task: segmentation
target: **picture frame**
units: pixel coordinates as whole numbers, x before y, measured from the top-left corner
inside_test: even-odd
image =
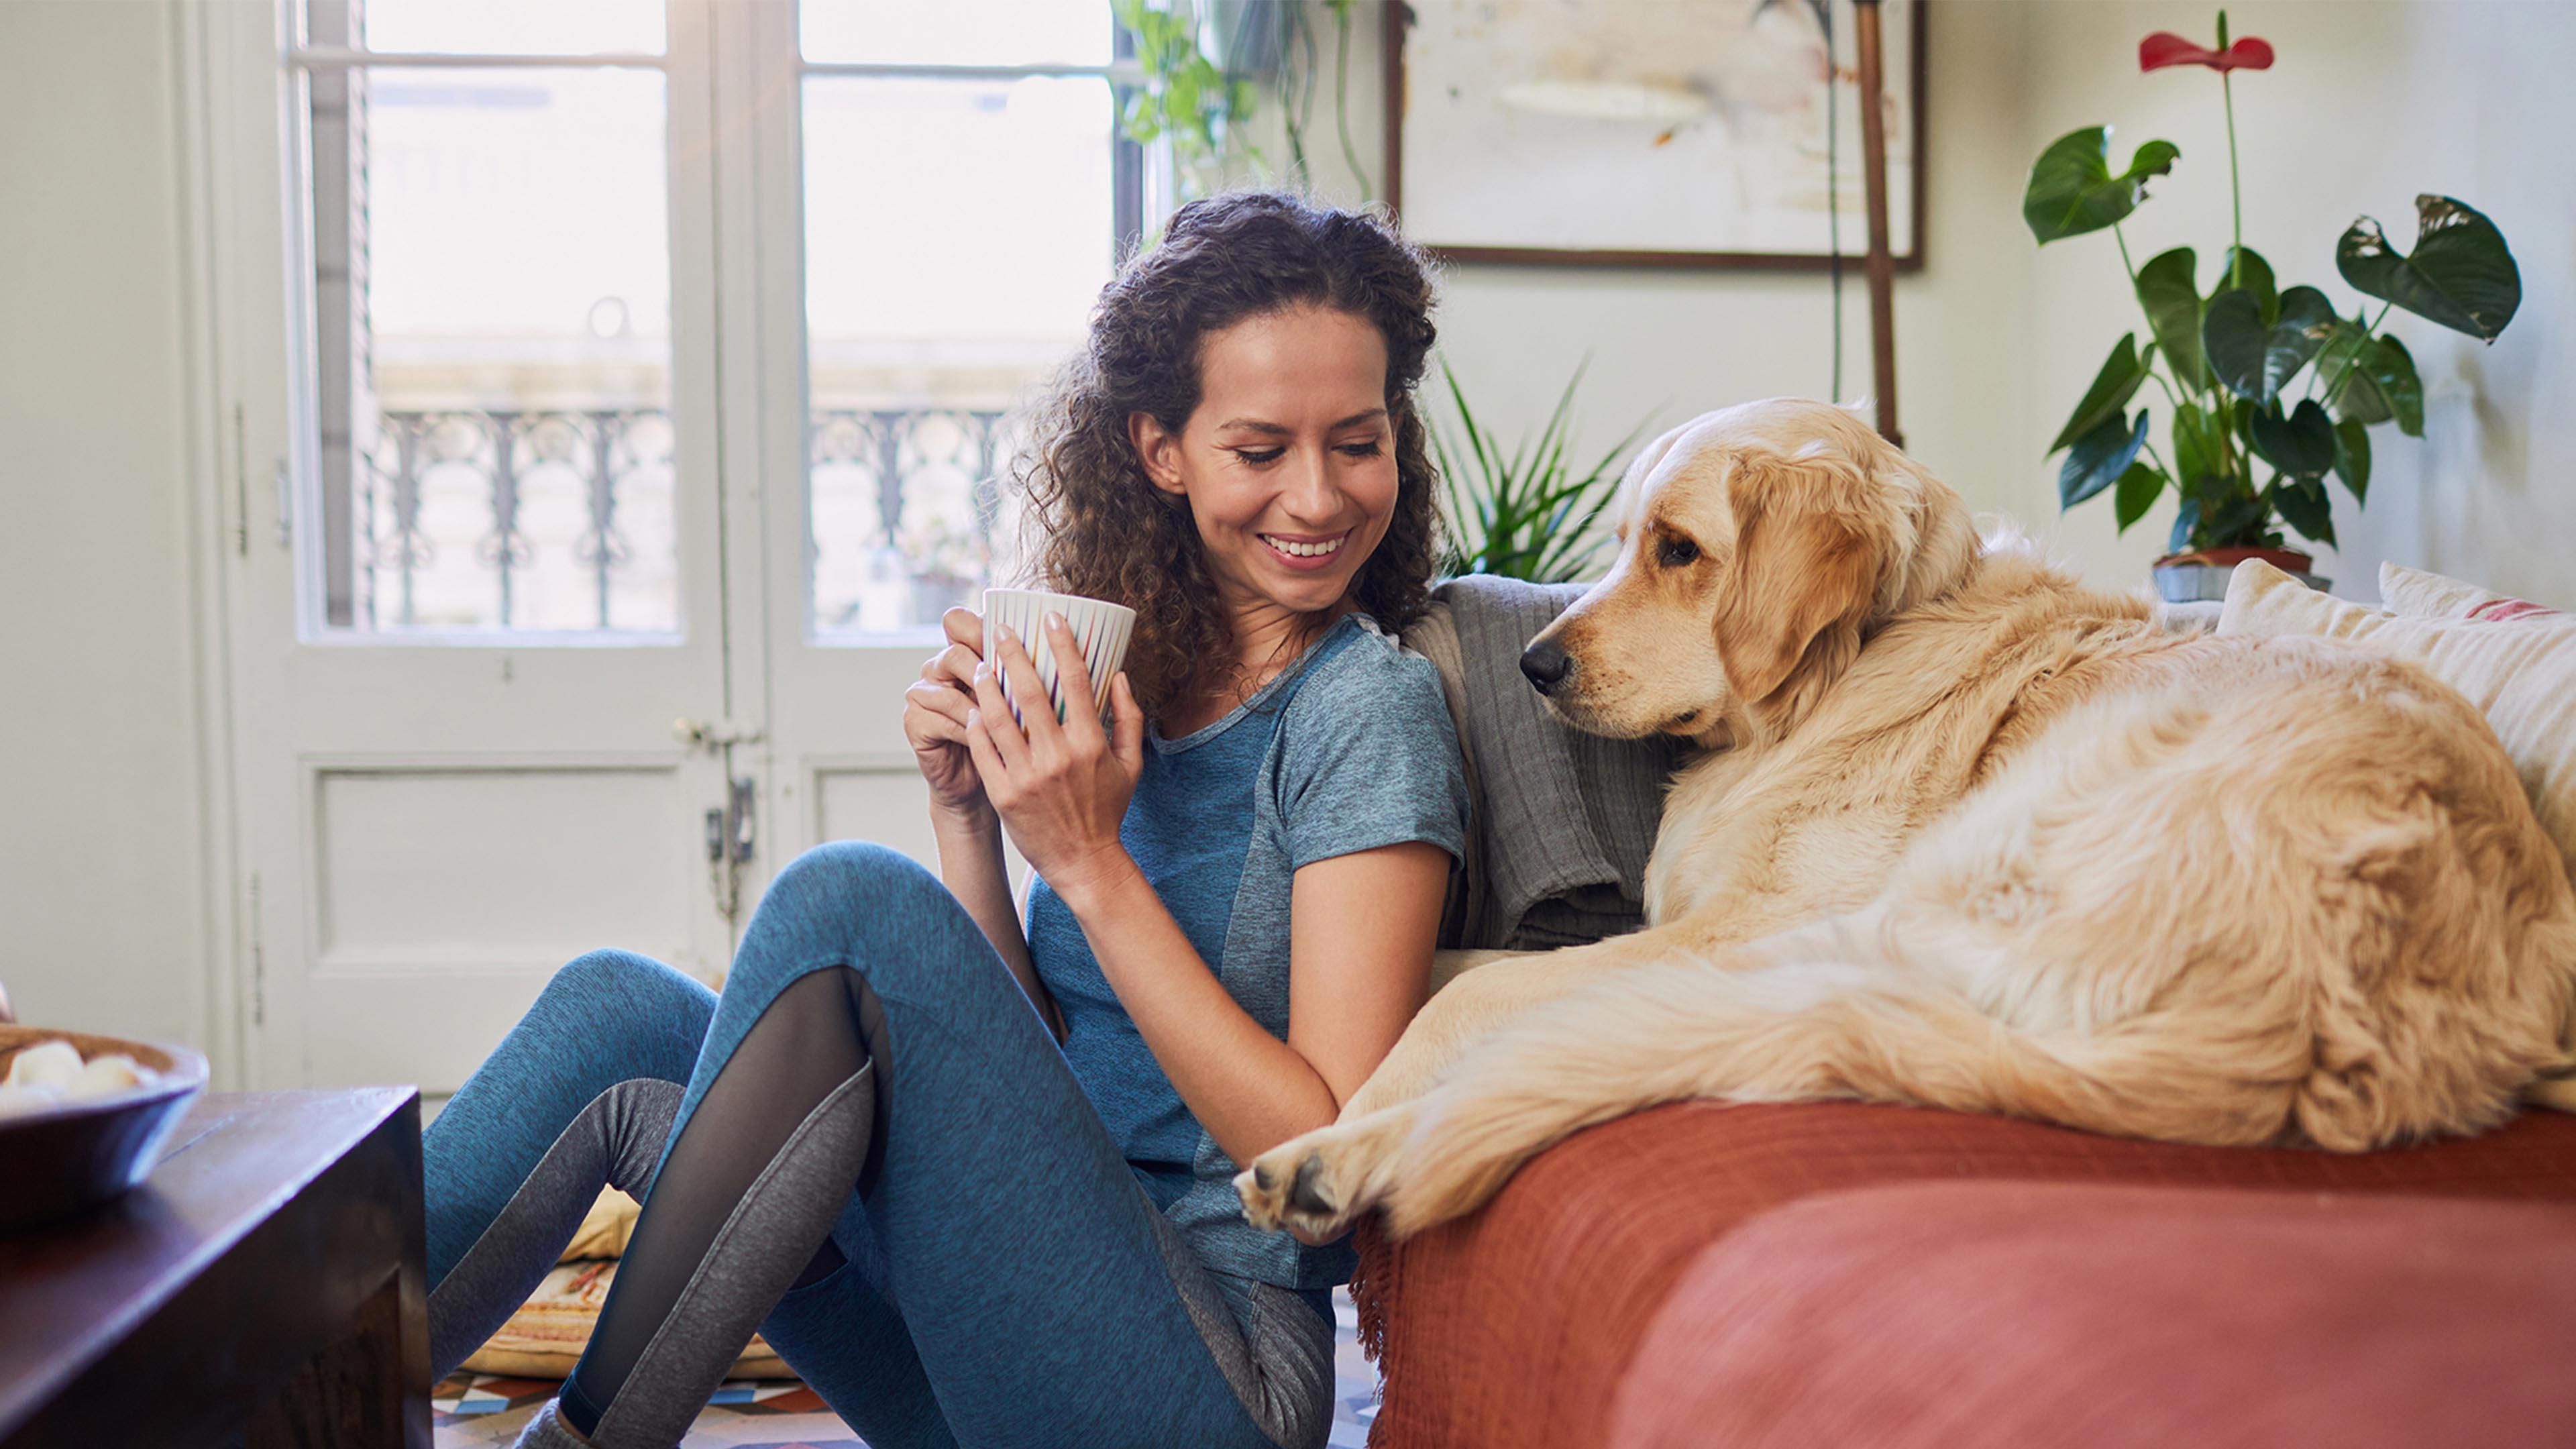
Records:
[[[1383,7],[1386,197],[1410,236],[1449,262],[1673,269],[1828,270],[1836,236],[1847,264],[1867,255],[1857,86],[1849,83],[1851,0],[1587,0],[1579,9],[1564,0],[1389,0]],[[1896,271],[1922,269],[1926,221],[1925,12],[1930,0],[1882,0],[1887,59],[1891,250]],[[1825,198],[1823,83],[1801,77],[1824,62],[1817,6],[1827,4],[1844,73],[1835,87],[1839,226]]]

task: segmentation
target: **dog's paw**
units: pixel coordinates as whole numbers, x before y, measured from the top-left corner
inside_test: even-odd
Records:
[[[1367,1157],[1372,1134],[1337,1125],[1304,1134],[1262,1155],[1234,1180],[1248,1220],[1261,1230],[1286,1230],[1302,1242],[1315,1246],[1335,1240],[1376,1201]]]

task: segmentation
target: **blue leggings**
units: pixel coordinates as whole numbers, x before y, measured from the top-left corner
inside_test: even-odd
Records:
[[[433,1352],[444,1374],[537,1285],[603,1180],[643,1190],[649,1231],[659,1167],[773,1002],[813,973],[856,974],[883,1014],[861,1055],[874,1075],[873,1125],[860,1131],[865,1160],[830,1163],[829,1243],[754,1244],[806,1271],[757,1322],[772,1347],[872,1445],[1171,1444],[1295,1448],[1323,1443],[1330,1417],[1330,1326],[1284,1290],[1219,1281],[1189,1253],[1140,1187],[1017,981],[956,899],[922,867],[886,847],[845,841],[810,850],[779,873],[752,918],[721,996],[670,967],[629,953],[598,950],[570,963],[434,1121],[424,1138]],[[653,1341],[656,1353],[687,1336],[677,1316]],[[741,1340],[692,1346],[729,1363]],[[587,1133],[607,1144],[587,1156],[574,1149]],[[806,1145],[800,1136],[779,1150],[784,1163]]]

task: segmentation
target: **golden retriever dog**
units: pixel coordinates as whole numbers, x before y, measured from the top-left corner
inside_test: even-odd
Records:
[[[2094,591],[2019,546],[1981,547],[1959,497],[1839,407],[1773,400],[1707,414],[1647,446],[1620,484],[1615,568],[1533,642],[1523,665],[1564,720],[1606,736],[1684,733],[1706,747],[1673,782],[1646,877],[1646,928],[1598,944],[1477,964],[1436,994],[1337,1123],[1264,1153],[1237,1180],[1250,1219],[1322,1241],[1374,1208],[1399,1236],[1476,1208],[1526,1159],[1577,1129],[1671,1099],[1860,1099],[2014,1115],[2108,1133],[2207,1144],[2296,1143],[2349,1152],[2497,1124],[2542,1074],[2565,1072],[2562,1036],[2576,992],[2576,895],[2502,748],[2471,704],[2418,669],[2337,641],[2181,635],[2158,627],[2145,601]]]

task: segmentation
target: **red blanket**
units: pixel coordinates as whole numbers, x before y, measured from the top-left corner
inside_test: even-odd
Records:
[[[1739,1107],[1696,1102],[1651,1110],[1583,1133],[1529,1163],[1486,1209],[1395,1246],[1364,1227],[1358,1299],[1364,1343],[1375,1344],[1386,1381],[1371,1443],[1378,1449],[1606,1443],[1616,1395],[1649,1325],[1694,1257],[1749,1218],[1796,1197],[1902,1181],[1982,1180],[2183,1185],[2576,1202],[2576,1117],[2535,1111],[2482,1138],[2357,1156],[2286,1150],[2196,1148],[2122,1140],[1996,1118],[1853,1104]]]

